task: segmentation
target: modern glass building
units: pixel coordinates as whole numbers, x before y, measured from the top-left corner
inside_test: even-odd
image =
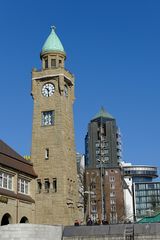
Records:
[[[158,177],[157,168],[157,167],[152,166],[148,166],[142,165],[144,166],[136,165],[128,165],[124,166],[123,165],[123,170],[124,178],[129,185],[132,186],[132,192],[133,210],[134,220],[136,220],[145,216],[150,215],[154,212],[155,212],[157,208],[160,204],[160,182],[153,182],[154,178]]]
[[[150,182],[138,183],[138,182],[133,184],[134,191],[134,195],[135,203],[134,202],[135,208],[135,215],[137,219],[148,215],[149,217],[152,213],[156,213],[157,209],[160,205],[160,182]]]
[[[153,166],[139,165],[132,165],[128,166],[123,166],[123,171],[124,177],[131,177],[132,179],[133,184],[135,182],[152,182],[153,178],[154,178],[158,177],[157,168]]]

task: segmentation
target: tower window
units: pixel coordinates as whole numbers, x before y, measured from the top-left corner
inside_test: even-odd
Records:
[[[98,150],[100,149],[96,150],[96,155],[99,155],[100,154],[100,150]]]
[[[114,204],[115,206],[116,202],[115,198],[111,198],[110,200],[110,204],[113,205]]]
[[[45,160],[48,160],[49,158],[49,149],[47,147],[45,150]]]
[[[107,161],[109,161],[109,157],[108,156],[104,156],[104,160]]]
[[[57,179],[55,178],[53,178],[53,192],[57,192]]]
[[[68,97],[68,88],[66,84],[64,87],[64,93],[65,97]]]
[[[108,154],[109,152],[109,150],[108,149],[104,149],[104,154]]]
[[[41,180],[39,178],[37,181],[37,192],[40,193],[41,193],[42,185]]]
[[[59,66],[62,67],[62,60],[59,60]]]
[[[50,184],[49,179],[45,179],[44,187],[46,192],[49,192]]]
[[[99,148],[100,147],[100,143],[98,142],[96,142],[96,148]]]
[[[55,68],[56,66],[56,59],[51,59],[51,68]]]
[[[110,197],[115,197],[115,192],[113,191],[111,192],[110,193]]]
[[[42,113],[42,126],[44,126],[53,125],[54,123],[54,111],[45,111],[43,112]]]
[[[115,189],[115,184],[113,183],[110,184],[110,189]]]
[[[116,205],[111,205],[111,212],[115,212],[116,210]]]
[[[92,189],[90,190],[96,189],[96,184],[94,183],[92,183],[90,187]]]
[[[45,69],[48,68],[48,59],[45,59]]]
[[[110,176],[109,179],[110,182],[115,182],[115,177],[114,176]]]
[[[125,239],[128,240],[133,240],[133,238],[134,240],[133,235],[129,235],[125,236]]]
[[[97,208],[94,204],[91,209],[92,212],[97,212]]]

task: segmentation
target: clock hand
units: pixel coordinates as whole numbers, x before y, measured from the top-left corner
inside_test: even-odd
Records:
[[[49,96],[49,92],[50,92],[49,88],[47,88],[48,92],[48,96]]]

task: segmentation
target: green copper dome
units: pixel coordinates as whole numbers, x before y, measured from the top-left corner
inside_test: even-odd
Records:
[[[95,116],[94,116],[92,120],[98,118],[102,117],[104,118],[115,119],[111,116],[113,115],[111,115],[105,111],[105,110],[102,106],[100,110]]]
[[[51,32],[47,39],[46,40],[42,48],[42,50],[41,54],[48,52],[61,52],[65,53],[63,46],[55,31],[55,27],[51,27]]]

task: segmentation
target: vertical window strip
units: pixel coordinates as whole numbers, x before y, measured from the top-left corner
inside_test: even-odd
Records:
[[[46,148],[45,151],[45,160],[48,160],[49,158],[49,148]]]
[[[45,69],[49,68],[48,67],[48,59],[45,59]]]

